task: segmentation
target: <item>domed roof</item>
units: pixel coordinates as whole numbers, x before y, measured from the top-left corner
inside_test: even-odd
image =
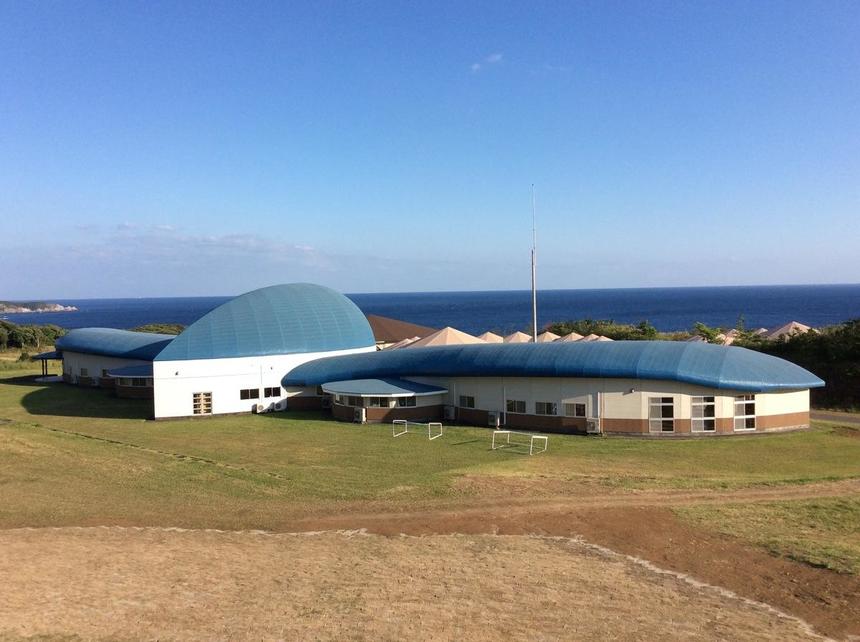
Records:
[[[373,334],[365,316],[354,303],[340,293],[319,285],[300,283],[270,286],[241,295],[219,306],[188,327],[162,350],[154,360],[161,361],[188,360],[335,351],[375,346]]]

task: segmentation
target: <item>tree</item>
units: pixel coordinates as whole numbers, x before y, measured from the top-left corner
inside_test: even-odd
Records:
[[[695,334],[705,339],[708,343],[717,344],[721,344],[724,342],[725,338],[720,328],[710,327],[700,322],[696,322],[694,325]]]

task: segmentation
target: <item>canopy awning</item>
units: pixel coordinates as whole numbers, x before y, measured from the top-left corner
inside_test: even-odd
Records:
[[[360,379],[335,381],[322,384],[322,388],[325,393],[332,394],[366,397],[412,397],[436,395],[447,393],[448,389],[395,378],[386,378],[384,379]]]
[[[61,360],[62,358],[61,354],[57,350],[41,353],[33,356],[31,360]]]
[[[146,364],[127,366],[112,369],[107,372],[108,376],[114,378],[138,378],[142,377],[149,378],[153,377],[153,367],[151,363],[150,364]]]

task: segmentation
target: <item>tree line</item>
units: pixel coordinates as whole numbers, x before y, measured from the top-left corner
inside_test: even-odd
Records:
[[[65,334],[65,329],[55,325],[20,325],[0,319],[0,349],[5,350],[11,348],[15,348],[23,350],[53,346],[57,338]]]

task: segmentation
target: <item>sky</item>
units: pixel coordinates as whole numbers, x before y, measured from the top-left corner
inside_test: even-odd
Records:
[[[541,289],[860,282],[860,2],[841,2],[426,2],[73,2],[0,0],[0,299],[229,295],[276,283],[310,281],[348,292],[529,289],[533,184],[536,188],[538,284]]]

